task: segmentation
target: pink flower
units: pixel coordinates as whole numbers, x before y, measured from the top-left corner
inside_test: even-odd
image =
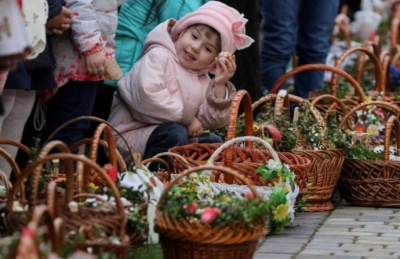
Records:
[[[206,223],[210,223],[215,219],[219,212],[219,210],[218,208],[206,207],[203,212],[201,216],[201,221],[205,222]]]
[[[385,118],[385,116],[383,112],[379,110],[374,110],[373,113],[379,116],[383,119]]]
[[[266,130],[270,135],[273,139],[274,143],[275,141],[276,143],[281,141],[282,137],[282,136],[279,130],[273,126],[271,125],[264,125],[264,130]]]

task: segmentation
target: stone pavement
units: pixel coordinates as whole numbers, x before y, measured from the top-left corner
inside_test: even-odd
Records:
[[[333,211],[325,212],[306,212],[298,213],[293,223],[284,230],[281,234],[265,238],[256,251],[253,259],[284,259],[295,258],[299,259],[320,258],[367,259],[378,258],[396,258],[400,259],[400,208],[384,208],[362,207],[352,206],[341,200],[338,205]]]

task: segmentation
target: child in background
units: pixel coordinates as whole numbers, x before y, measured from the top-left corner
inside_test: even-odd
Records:
[[[97,90],[106,76],[111,73],[108,64],[117,64],[114,62],[109,62],[114,59],[115,45],[114,40],[118,17],[117,7],[125,1],[123,0],[65,0],[65,7],[71,10],[74,15],[70,32],[65,34],[54,36],[51,39],[57,64],[55,75],[59,87],[56,93],[47,103],[47,112],[46,125],[44,129],[42,139],[46,139],[55,129],[65,122],[77,117],[91,114]],[[69,145],[71,145],[82,138],[84,131],[89,128],[90,121],[79,121],[68,125],[53,138],[62,141]]]
[[[238,49],[249,47],[254,40],[245,35],[245,24],[247,20],[236,10],[218,1],[210,1],[195,11],[185,16],[178,21],[170,19],[162,23],[152,30],[147,37],[144,45],[142,57],[129,72],[119,82],[112,106],[109,121],[123,136],[128,142],[131,149],[141,152],[146,159],[175,146],[189,144],[189,137],[198,137],[199,143],[223,141],[212,133],[206,137],[200,137],[205,129],[216,129],[222,127],[227,123],[231,101],[236,92],[235,87],[228,81],[234,74],[236,69],[235,56],[230,55],[219,57],[221,49],[227,53],[233,53]],[[129,150],[119,136],[115,136],[118,148],[126,161],[130,161]],[[212,72],[216,76],[211,80],[207,72]]]

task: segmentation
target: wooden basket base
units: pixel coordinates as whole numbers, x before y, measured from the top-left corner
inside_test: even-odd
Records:
[[[331,211],[334,209],[334,205],[329,201],[325,202],[323,202],[317,203],[307,202],[304,208],[304,211],[309,212],[318,212],[327,211]]]
[[[164,258],[173,259],[204,259],[208,258],[219,259],[235,259],[252,258],[256,249],[257,244],[258,240],[251,241],[239,244],[207,244],[193,243],[186,241],[174,239],[167,238],[163,236],[160,236],[160,242],[162,247],[163,253]]]

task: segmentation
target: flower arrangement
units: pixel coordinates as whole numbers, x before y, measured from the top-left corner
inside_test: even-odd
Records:
[[[277,162],[271,159],[268,163],[261,166],[257,169],[256,173],[262,175],[262,180],[272,180],[274,184],[272,191],[268,199],[268,214],[271,232],[277,234],[283,231],[284,227],[294,220],[295,206],[297,196],[299,192],[299,188],[295,180],[295,176],[288,165]]]
[[[238,193],[229,188],[222,190],[215,188],[214,183],[210,181],[210,177],[207,172],[199,172],[190,174],[178,185],[174,186],[166,195],[163,203],[161,207],[161,211],[175,218],[192,222],[202,222],[208,224],[212,227],[223,227],[238,222],[242,222],[246,228],[254,228],[253,222],[256,219],[267,216],[271,234],[279,234],[294,218],[294,204],[299,190],[297,185],[294,180],[294,175],[290,170],[288,166],[278,163],[271,159],[268,164],[262,166],[255,172],[261,174],[264,180],[271,180],[274,186],[269,186],[270,190],[267,195],[263,195],[256,199],[246,186],[241,188],[242,193]]]
[[[190,222],[200,221],[208,224],[212,227],[223,227],[231,224],[237,221],[242,222],[249,228],[253,227],[253,220],[257,218],[263,217],[267,214],[268,208],[268,202],[263,199],[255,199],[253,193],[247,193],[241,198],[236,197],[236,195],[227,191],[216,194],[213,193],[210,186],[210,177],[200,172],[190,174],[180,185],[174,186],[165,196],[161,209],[164,213],[179,219],[184,219]]]

